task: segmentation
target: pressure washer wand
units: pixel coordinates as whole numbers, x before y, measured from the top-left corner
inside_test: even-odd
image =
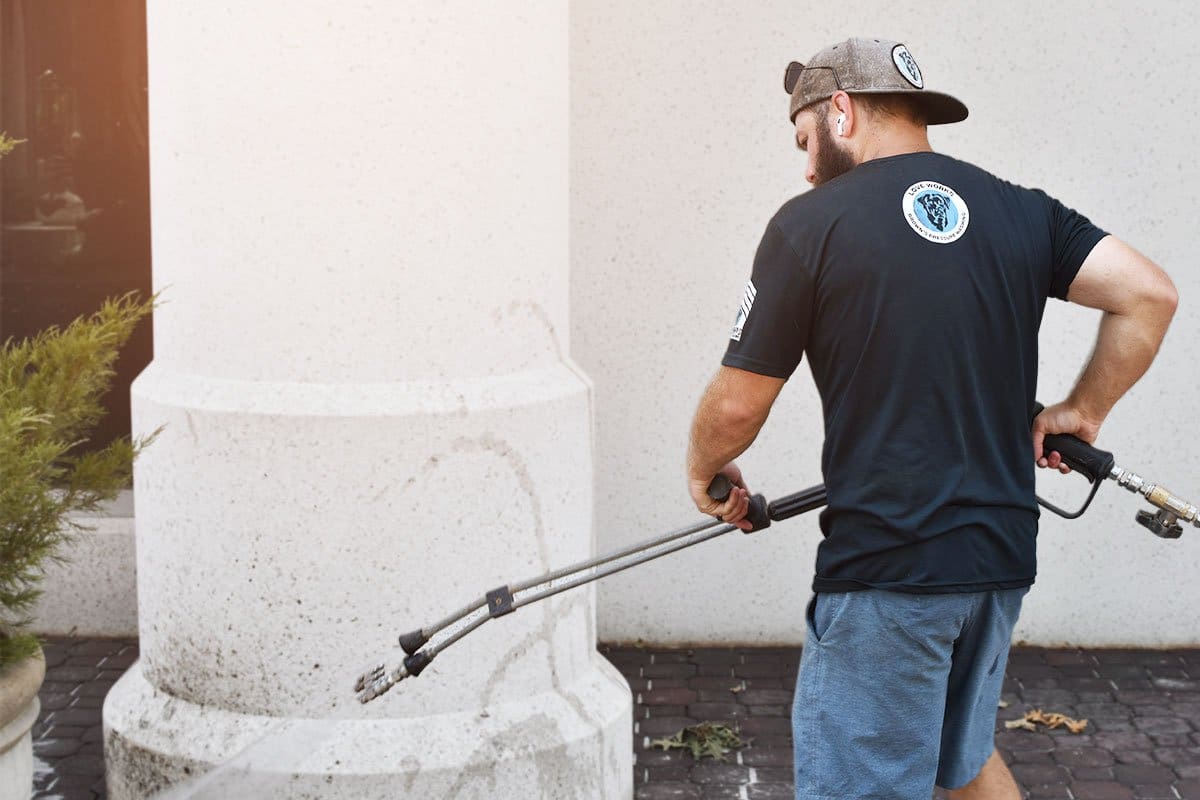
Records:
[[[503,585],[486,593],[485,597],[460,609],[432,626],[401,635],[398,640],[408,657],[390,671],[381,663],[360,675],[354,689],[363,704],[381,695],[401,680],[418,675],[441,652],[489,620],[504,615],[533,602],[728,533],[740,528],[711,518],[664,535],[509,586]],[[1070,435],[1046,435],[1043,451],[1057,451],[1067,465],[1087,478],[1094,486],[1082,509],[1071,514],[1038,497],[1038,504],[1070,520],[1084,514],[1104,479],[1111,479],[1132,492],[1139,493],[1160,510],[1156,513],[1138,511],[1137,522],[1162,538],[1177,538],[1182,534],[1181,519],[1200,527],[1200,513],[1195,505],[1186,502],[1169,491],[1115,465],[1114,456]],[[746,534],[764,529],[772,524],[827,505],[826,486],[819,485],[767,502],[762,494],[752,495],[747,518],[753,526]],[[724,502],[733,486],[723,475],[716,476],[707,490],[711,498]],[[435,636],[451,629],[441,640],[425,647]],[[1042,410],[1039,404],[1034,416]]]
[[[521,607],[574,587],[584,584],[739,529],[718,519],[708,519],[664,535],[509,586],[505,585],[487,592],[483,599],[467,605],[431,626],[399,636],[400,645],[408,655],[400,664],[389,670],[381,663],[360,675],[354,689],[361,703],[365,703],[383,694],[401,680],[418,675],[442,651],[490,619],[505,615]],[[826,505],[825,487],[821,485],[767,503],[762,494],[752,496],[747,517],[753,525],[749,533],[769,527],[772,520],[779,521]],[[717,476],[709,487],[709,495],[720,502],[727,498],[732,486],[724,476]],[[424,647],[435,635],[461,624],[459,628],[429,647]]]

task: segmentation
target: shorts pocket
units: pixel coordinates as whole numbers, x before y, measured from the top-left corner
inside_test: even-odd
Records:
[[[807,632],[809,641],[819,643],[828,639],[830,635],[830,630],[844,604],[846,593],[816,593],[811,598],[806,609]]]

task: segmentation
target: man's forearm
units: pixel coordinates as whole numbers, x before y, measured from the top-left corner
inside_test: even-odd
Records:
[[[718,376],[709,386],[699,404],[691,431],[688,454],[688,475],[695,480],[708,480],[741,454],[752,444],[765,420],[765,416],[759,415],[732,395]]]
[[[1145,372],[1157,353],[1178,303],[1178,295],[1172,281],[1163,270],[1139,252],[1113,236],[1106,236],[1098,242],[1086,258],[1071,284],[1067,300],[1104,311],[1094,351],[1065,404],[1096,431],[1116,403]],[[1076,432],[1052,430],[1048,432]]]
[[[1174,297],[1163,298],[1143,303],[1135,314],[1125,315],[1105,313],[1101,321],[1095,348],[1067,401],[1087,417],[1096,422],[1104,420],[1116,403],[1148,369],[1162,342],[1175,309]]]

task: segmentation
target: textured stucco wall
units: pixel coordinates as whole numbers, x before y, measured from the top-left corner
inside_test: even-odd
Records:
[[[932,130],[934,147],[1022,184],[1042,187],[1160,262],[1176,280],[1183,302],[1157,364],[1111,416],[1098,443],[1116,452],[1119,462],[1195,501],[1200,497],[1200,458],[1193,445],[1198,371],[1192,345],[1200,331],[1200,281],[1191,263],[1200,200],[1191,142],[1198,116],[1193,98],[1200,57],[1190,40],[1196,13],[1190,4],[980,3],[901,5],[875,1],[827,6],[774,1],[750,5],[700,1],[581,0],[572,5],[572,353],[595,382],[598,549],[606,551],[696,519],[684,487],[683,462],[688,426],[698,396],[717,365],[765,222],[784,200],[805,188],[803,156],[794,149],[782,84],[783,67],[849,35],[876,35],[907,42],[931,86],[955,93],[972,108],[966,123]],[[1195,615],[1200,533],[1192,527],[1179,542],[1160,541],[1132,522],[1143,502],[1109,483],[1084,521],[1069,523],[1043,516],[1039,583],[1028,597],[1017,637],[1031,642],[1148,645],[1200,642]],[[735,534],[605,580],[598,591],[601,639],[664,642],[798,642],[819,533],[814,513],[748,538]],[[741,461],[752,488],[775,497],[821,481],[819,401],[804,365],[785,389],[757,443]],[[1099,314],[1054,301],[1042,329],[1040,397],[1049,403],[1063,397],[1090,350]],[[1083,479],[1042,475],[1042,494],[1069,504],[1084,497]]]
[[[932,86],[956,93],[972,107],[969,121],[932,131],[935,148],[1059,196],[1163,264],[1176,280],[1184,299],[1158,364],[1112,415],[1100,440],[1120,461],[1196,502],[1200,495],[1200,465],[1188,428],[1200,415],[1188,389],[1198,378],[1192,348],[1200,323],[1192,302],[1200,288],[1191,260],[1192,229],[1200,204],[1190,138],[1200,115],[1192,101],[1200,60],[1189,38],[1196,14],[1186,2],[1131,4],[1040,3],[911,5],[869,2],[825,8],[774,0],[747,6],[712,2],[575,0],[570,6],[571,353],[595,382],[597,552],[602,552],[696,519],[684,491],[682,463],[688,423],[696,400],[718,362],[762,227],[781,202],[804,188],[802,156],[792,147],[781,80],[783,66],[851,34],[881,35],[907,42]],[[1193,623],[1200,544],[1193,528],[1178,542],[1159,541],[1131,522],[1139,500],[1109,485],[1083,522],[1044,518],[1039,584],[1028,598],[1017,636],[1035,642],[1158,644],[1200,642],[1200,626]],[[818,532],[812,515],[752,537],[733,535],[604,580],[597,589],[600,638],[677,642],[799,642]],[[104,575],[55,572],[48,580],[43,629],[125,634],[134,626],[132,525],[99,538],[86,536],[75,566],[104,565]],[[754,488],[773,497],[819,482],[820,404],[803,365],[743,465]],[[1041,397],[1049,402],[1064,394],[1091,346],[1097,314],[1052,302],[1043,330]],[[465,287],[471,302],[458,306],[525,329],[488,339],[485,349],[456,348],[476,363],[542,358],[546,340],[534,316],[479,301],[485,282]],[[405,183],[439,193],[449,210],[472,191],[469,178],[452,183],[424,171]],[[446,123],[478,134],[468,147],[486,149],[499,132],[477,112]],[[1083,499],[1082,481],[1045,476],[1043,493],[1065,503]],[[535,266],[529,285],[562,280],[562,264]],[[300,349],[280,348],[279,369],[306,370]],[[545,311],[566,349],[566,309],[553,304]],[[95,604],[80,587],[99,579],[112,603]],[[223,348],[233,368],[243,368],[244,352]],[[414,373],[436,374],[437,364],[419,363]],[[376,198],[400,191],[384,180]],[[350,175],[363,164],[350,160],[339,168]],[[351,321],[369,332],[385,322]],[[269,308],[273,314],[295,313],[295,305]]]
[[[107,504],[102,513],[92,517],[78,517],[75,521],[85,526],[64,549],[68,560],[61,563],[47,563],[45,576],[41,586],[43,593],[32,613],[34,632],[47,635],[112,636],[137,636],[137,608],[133,491],[124,491],[114,502]]]

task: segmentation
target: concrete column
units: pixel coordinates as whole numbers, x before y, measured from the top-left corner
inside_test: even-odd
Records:
[[[133,388],[135,431],[164,431],[136,466],[135,485],[141,661],[112,689],[104,710],[109,796],[121,800],[176,786],[164,797],[629,798],[632,791],[628,684],[595,650],[594,587],[572,590],[485,625],[379,700],[360,706],[351,690],[356,673],[392,649],[396,635],[434,621],[496,586],[586,558],[593,552],[590,384],[569,359],[567,291],[568,171],[567,8],[556,0],[520,4],[328,2],[252,4],[216,0],[175,0],[148,4],[154,281],[166,303],[156,316],[155,359]]]

